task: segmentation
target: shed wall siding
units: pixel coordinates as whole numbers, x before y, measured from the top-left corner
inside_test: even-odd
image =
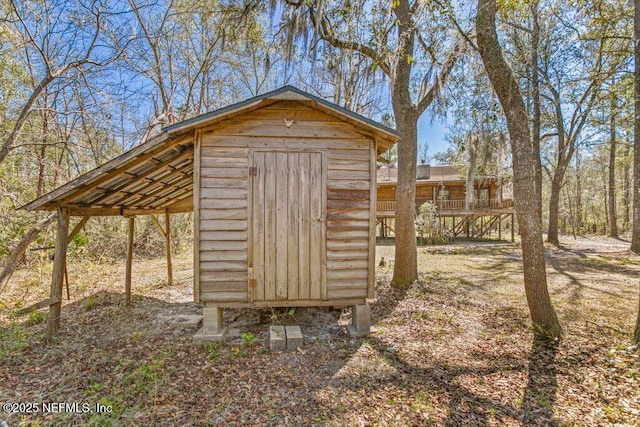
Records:
[[[326,153],[326,300],[366,299],[369,280],[369,257],[374,255],[369,248],[371,178],[376,172],[371,170],[371,150],[375,149],[371,138],[361,134],[352,126],[297,102],[282,101],[238,118],[224,121],[211,128],[202,130],[199,211],[201,221],[199,243],[200,296],[202,301],[250,303],[253,297],[248,291],[248,230],[251,205],[249,171],[250,151],[309,151]]]

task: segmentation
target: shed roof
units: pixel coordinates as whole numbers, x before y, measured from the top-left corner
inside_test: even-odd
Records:
[[[22,207],[28,210],[54,210],[58,205],[68,209],[72,215],[130,215],[169,212],[192,211],[193,181],[193,139],[195,129],[213,125],[222,120],[258,109],[283,100],[294,100],[351,124],[361,132],[377,140],[378,155],[390,148],[401,137],[400,133],[367,118],[291,86],[284,87],[163,128],[161,133],[91,171],[84,174]]]

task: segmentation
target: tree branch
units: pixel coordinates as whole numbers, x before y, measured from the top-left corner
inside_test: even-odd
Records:
[[[346,40],[341,39],[335,36],[328,21],[324,16],[318,17],[313,7],[308,5],[308,8],[312,22],[320,38],[328,43],[332,46],[338,48],[356,51],[372,59],[377,66],[388,76],[391,76],[391,70],[389,64],[384,60],[380,54],[368,46],[356,41]],[[294,6],[294,3],[288,3]]]
[[[454,47],[443,64],[439,74],[438,74],[434,83],[424,94],[418,101],[416,110],[419,116],[433,101],[440,93],[459,57],[466,51],[468,44],[463,41],[459,41]]]

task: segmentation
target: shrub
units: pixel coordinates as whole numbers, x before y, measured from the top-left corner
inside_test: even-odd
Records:
[[[420,243],[425,244],[441,244],[450,242],[451,240],[450,232],[440,226],[438,219],[436,206],[430,202],[425,202],[419,207],[419,211],[416,220],[416,229]]]

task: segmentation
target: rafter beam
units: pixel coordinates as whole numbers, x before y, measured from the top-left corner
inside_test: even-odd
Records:
[[[46,197],[53,199],[68,190],[67,186],[76,186],[76,190],[59,201],[63,205],[84,195],[93,190],[101,184],[110,180],[114,177],[149,159],[174,148],[178,145],[186,143],[192,139],[192,135],[186,135],[172,140],[169,137],[168,142],[159,145],[150,151],[145,153],[141,154],[135,149],[130,152],[115,159],[120,165],[111,170],[107,170],[110,162],[109,162],[82,177],[48,194]],[[33,202],[25,207],[29,210],[34,209],[35,202]]]
[[[86,206],[100,206],[100,202],[118,193],[122,193],[128,196],[136,193],[125,190],[144,179],[149,179],[150,176],[168,169],[171,171],[163,176],[159,177],[159,179],[165,179],[168,177],[173,175],[178,170],[182,171],[190,168],[192,164],[185,165],[180,168],[172,167],[170,164],[178,160],[181,160],[189,156],[190,153],[192,157],[192,151],[188,150],[185,150],[185,155],[176,157],[166,161],[156,167],[154,167],[117,187],[109,190],[105,189],[105,193],[93,200],[84,204]],[[159,182],[158,181],[152,178],[152,182]]]

